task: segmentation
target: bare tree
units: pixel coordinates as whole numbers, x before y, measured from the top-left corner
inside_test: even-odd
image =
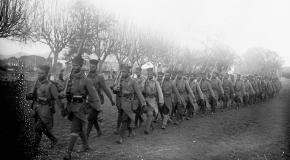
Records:
[[[260,74],[265,75],[273,73],[276,73],[281,70],[281,69],[283,62],[282,58],[274,51],[268,49],[262,48],[251,48],[244,53],[242,62],[238,65],[236,67],[237,72],[248,74]]]
[[[98,57],[99,63],[99,70],[102,70],[102,65],[108,56],[114,53],[116,49],[115,45],[116,45],[117,41],[116,32],[114,31],[114,27],[115,21],[112,16],[103,12],[92,5],[89,4],[82,1],[78,1],[74,6],[72,10],[72,15],[74,23],[76,29],[75,31],[76,35],[70,43],[70,48],[74,49],[74,44],[84,37],[86,38],[86,42],[84,46],[83,52],[90,54],[94,54]]]
[[[49,2],[53,4],[48,5],[52,8],[47,8],[48,4],[47,6],[44,2],[41,4],[36,16],[32,31],[31,36],[32,41],[36,42],[40,42],[44,44],[48,45],[51,51],[51,54],[53,54],[53,63],[52,70],[55,71],[55,69],[60,52],[65,48],[73,37],[74,35],[73,29],[72,22],[70,18],[67,13],[63,10],[61,10],[57,7],[55,6],[59,5],[57,1]]]
[[[27,13],[26,2],[30,2],[29,1],[19,0],[1,0],[0,5],[0,38],[6,38],[11,37],[20,38],[24,38],[29,34],[30,30],[29,26],[26,20],[27,20]]]

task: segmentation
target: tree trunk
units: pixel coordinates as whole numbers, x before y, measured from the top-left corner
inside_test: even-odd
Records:
[[[53,53],[54,56],[53,60],[53,64],[51,70],[51,75],[55,77],[53,78],[57,77],[55,76],[56,74],[57,67],[56,69],[57,65],[57,62],[59,53]]]
[[[104,61],[103,60],[99,60],[99,63],[98,70],[100,74],[102,71],[103,63]]]

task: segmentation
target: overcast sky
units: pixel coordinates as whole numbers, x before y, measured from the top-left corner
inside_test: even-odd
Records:
[[[290,0],[88,0],[100,7],[115,13],[119,17],[121,21],[130,21],[142,29],[149,30],[165,35],[169,38],[171,38],[183,45],[199,49],[203,47],[202,42],[215,42],[227,45],[233,49],[240,55],[250,48],[255,47],[264,47],[276,51],[285,61],[285,66],[290,66]],[[46,46],[38,44],[22,44],[5,40],[0,40],[0,54],[5,55],[11,55],[17,52],[26,52],[30,54],[38,54],[42,56],[48,56],[49,50]],[[62,3],[67,3],[69,0],[63,0]]]

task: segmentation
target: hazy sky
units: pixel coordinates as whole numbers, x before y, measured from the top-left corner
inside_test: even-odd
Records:
[[[227,45],[234,49],[236,53],[240,55],[250,48],[255,47],[264,47],[276,51],[285,61],[285,66],[290,66],[290,0],[87,0],[98,6],[114,13],[123,21],[129,21],[141,28],[145,30],[152,30],[155,32],[166,35],[169,38],[171,38],[184,45],[199,49],[203,46],[202,42],[216,42]],[[49,50],[46,46],[30,44],[25,45],[14,42],[10,42],[6,40],[0,40],[0,54],[10,55],[20,51],[26,52],[30,54],[38,54],[44,56],[48,56]],[[67,4],[67,0],[61,2]]]

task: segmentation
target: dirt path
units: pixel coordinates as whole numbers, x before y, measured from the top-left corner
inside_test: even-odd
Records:
[[[117,109],[110,106],[104,107],[105,120],[102,126],[104,134],[102,137],[96,137],[96,130],[92,131],[89,144],[92,150],[85,154],[73,154],[73,159],[119,159],[130,159],[134,160],[139,159],[147,160],[166,159],[179,159],[183,160],[202,159],[230,159],[249,160],[247,159],[260,160],[281,159],[282,150],[286,144],[286,136],[288,124],[286,119],[289,115],[290,101],[290,80],[282,79],[283,87],[279,95],[265,103],[244,107],[238,110],[230,109],[224,112],[219,111],[214,115],[198,116],[190,120],[183,122],[180,126],[175,126],[170,124],[166,130],[160,130],[160,124],[155,124],[156,128],[151,135],[144,135],[143,131],[144,127],[138,128],[136,137],[127,139],[121,146],[115,143],[118,137],[112,133],[116,123]],[[56,116],[54,132],[60,141],[58,146],[54,150],[45,149],[49,141],[45,137],[43,141],[43,146],[49,156],[49,159],[61,159],[68,143],[69,131],[69,121],[61,118],[58,114]],[[75,147],[77,150],[80,146],[80,140]]]

